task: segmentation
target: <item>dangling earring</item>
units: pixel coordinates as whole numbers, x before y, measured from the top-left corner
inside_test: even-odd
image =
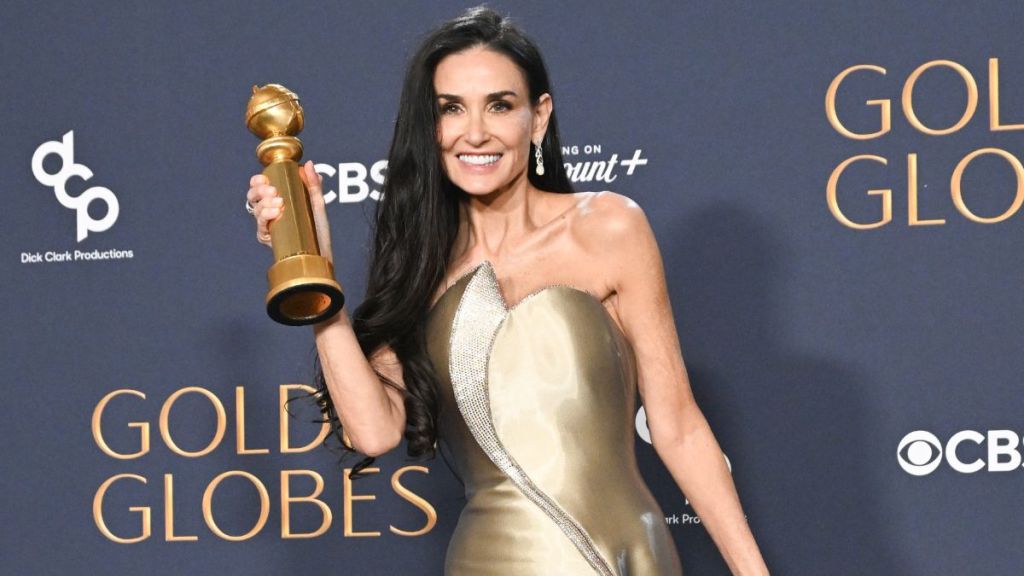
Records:
[[[545,172],[543,162],[541,144],[537,143],[535,146],[536,173],[539,176],[543,176]]]

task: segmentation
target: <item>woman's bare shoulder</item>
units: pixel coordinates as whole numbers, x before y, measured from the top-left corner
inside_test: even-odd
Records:
[[[646,218],[639,204],[627,196],[611,191],[601,191],[597,192],[576,192],[578,199],[573,220],[574,235],[589,246],[596,248],[606,248],[610,243],[617,244],[628,240],[631,234],[645,231],[647,225]]]

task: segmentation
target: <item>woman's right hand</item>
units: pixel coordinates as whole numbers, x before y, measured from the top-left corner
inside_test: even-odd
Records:
[[[367,359],[352,328],[347,312],[344,308],[330,320],[314,324],[315,341],[332,403],[353,447],[367,456],[379,456],[400,444],[406,424],[403,392],[392,387],[383,385],[376,369],[404,389],[401,364],[392,349],[386,343],[372,355],[373,361]],[[258,174],[251,177],[246,200],[253,208],[257,230],[257,240],[268,247],[273,244],[268,228],[284,213],[284,203],[266,176]],[[329,226],[322,191],[322,180],[316,172],[312,162],[308,161],[298,169],[300,176],[308,192],[321,255],[332,260]]]
[[[247,193],[247,201],[253,208],[257,228],[256,233],[257,241],[269,247],[273,246],[269,226],[282,215],[284,208],[283,200],[264,174],[256,174],[250,178],[250,187]],[[316,173],[312,161],[308,161],[299,168],[299,174],[308,191],[321,255],[333,262],[331,247],[329,224],[326,213],[322,190],[322,178]]]

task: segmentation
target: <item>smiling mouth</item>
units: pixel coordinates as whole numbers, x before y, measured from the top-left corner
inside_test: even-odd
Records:
[[[501,154],[459,154],[457,156],[460,161],[475,166],[487,166],[496,163],[501,158]]]

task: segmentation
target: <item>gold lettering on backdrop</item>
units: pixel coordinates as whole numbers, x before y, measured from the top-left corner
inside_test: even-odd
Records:
[[[908,77],[904,85],[901,99],[904,113],[909,123],[923,133],[933,135],[944,135],[958,131],[970,121],[976,111],[978,100],[978,88],[974,78],[966,68],[955,62],[947,60],[934,60],[921,65]],[[967,88],[967,103],[963,114],[958,122],[946,129],[933,129],[926,126],[919,120],[913,108],[913,90],[917,81],[925,71],[938,66],[943,66],[952,69],[962,78]]]
[[[218,475],[208,483],[204,491],[201,506],[203,519],[210,531],[222,539],[230,541],[243,541],[251,538],[264,529],[270,514],[270,500],[266,484],[256,476],[240,470],[231,470]],[[280,476],[281,539],[315,538],[326,534],[333,524],[333,511],[322,498],[325,485],[323,478],[316,470],[282,470]],[[252,528],[243,534],[228,534],[218,524],[213,513],[213,497],[221,482],[232,476],[242,476],[256,488],[260,501],[259,516]],[[111,541],[127,544],[140,542],[151,537],[151,506],[134,506],[127,509],[141,514],[141,534],[134,536],[115,535],[106,524],[103,509],[105,498],[111,486],[119,480],[128,479],[147,484],[145,476],[124,473],[113,476],[101,484],[94,496],[93,505],[94,522],[102,534]],[[429,533],[437,524],[437,513],[433,506],[425,499],[402,484],[402,477],[409,472],[430,473],[426,467],[411,465],[396,470],[391,476],[391,487],[394,493],[423,512],[426,520],[422,527],[414,530],[404,530],[389,524],[390,532],[403,537],[416,537]],[[355,494],[350,476],[351,470],[346,469],[343,476],[344,537],[380,537],[379,531],[357,531],[354,527],[354,502],[377,500],[375,494]],[[176,512],[173,475],[165,472],[163,488],[164,540],[168,542],[188,542],[200,540],[198,535],[177,534],[175,526]],[[321,510],[321,523],[315,530],[308,532],[296,532],[292,525],[293,505],[299,503],[313,504]],[[293,495],[292,479],[304,476],[313,479],[315,486],[309,495],[301,496]],[[373,475],[380,472],[379,468],[369,468],[366,472]]]
[[[994,132],[999,131],[1003,131],[1020,130],[1024,129],[1024,123],[1012,124],[1001,124],[1000,117],[1000,93],[999,70],[999,62],[997,58],[989,58],[989,97],[990,119],[990,130]]]
[[[119,460],[138,458],[150,452],[150,428],[157,423],[160,437],[172,452],[189,460],[208,455],[222,444],[227,426],[226,406],[236,410],[236,454],[268,455],[272,449],[246,446],[246,394],[243,386],[235,387],[234,405],[224,405],[215,393],[205,388],[192,386],[172,391],[162,403],[157,420],[129,422],[128,429],[138,429],[138,433],[125,431],[122,424],[115,428],[122,436],[126,433],[140,448],[130,453],[119,452],[108,446],[107,439],[121,440],[121,436],[114,436],[110,427],[104,430],[104,420],[112,417],[107,409],[116,397],[124,395],[146,400],[146,393],[131,389],[120,389],[108,392],[92,410],[92,433],[96,443],[104,454]],[[264,529],[269,518],[271,504],[267,481],[241,469],[219,473],[205,485],[201,506],[202,517],[210,531],[223,540],[242,541],[250,539]],[[179,470],[163,471],[163,491],[146,495],[151,506],[130,506],[127,511],[139,514],[141,526],[139,533],[116,534],[111,531],[104,518],[104,498],[119,480],[134,480],[147,485],[146,476],[126,473],[114,475],[101,484],[93,496],[93,520],[102,535],[113,542],[128,544],[148,540],[152,534],[152,509],[159,510],[162,502],[164,542],[193,542],[201,539],[199,534],[178,533],[176,522],[180,525],[182,515],[189,519],[197,502],[175,498],[175,482],[188,486],[197,480],[194,474]],[[281,539],[304,539],[322,537],[334,526],[334,510],[329,503],[337,499],[324,497],[327,474],[312,470],[279,470],[271,473],[280,475],[280,494],[275,494],[281,505]],[[258,520],[243,534],[227,532],[217,524],[213,509],[213,497],[220,483],[232,476],[240,476],[254,485],[259,497]],[[427,500],[403,484],[410,472],[429,474],[428,467],[411,465],[394,470],[390,477],[391,489],[395,495],[424,513],[425,523],[414,529],[399,528],[368,507],[360,510],[364,524],[368,518],[387,524],[392,534],[404,537],[419,537],[433,530],[437,523],[437,512]],[[204,397],[199,406],[210,425],[206,402],[213,406],[215,430],[208,444],[198,450],[190,451],[179,447],[170,430],[171,411],[177,407],[178,417],[195,424],[196,418],[190,418],[193,404],[177,402],[186,394],[198,394]],[[322,423],[313,442],[300,446],[292,446],[289,436],[291,421],[306,423],[301,419],[294,418],[283,409],[291,391],[314,392],[314,388],[301,384],[279,385],[277,396],[282,453],[308,452],[321,444],[330,432],[329,423]],[[351,469],[345,469],[342,478],[342,505],[344,537],[381,537],[381,531],[356,530],[355,503],[378,500],[378,495],[371,493],[356,493],[355,487],[365,486],[351,481]],[[315,512],[309,511],[309,504],[319,508],[321,517],[320,525],[294,527],[295,512],[303,512],[302,518],[315,518]],[[292,485],[304,477],[312,479],[314,485],[308,491]],[[380,468],[369,468],[366,474],[380,474]],[[329,478],[336,478],[333,461]],[[238,510],[222,510],[222,516]]]
[[[203,517],[210,530],[223,539],[231,541],[245,541],[260,532],[266,523],[269,516],[270,504],[269,495],[265,486],[258,478],[250,473],[239,470],[232,470],[220,474],[214,478],[204,491],[202,503]],[[260,498],[260,512],[258,520],[251,530],[241,535],[230,535],[224,532],[217,524],[214,518],[212,506],[213,495],[216,489],[223,480],[232,476],[238,476],[248,479],[256,488]]]
[[[376,495],[355,495],[353,492],[353,484],[350,476],[352,471],[349,467],[343,470],[343,497],[344,519],[344,536],[349,537],[378,537],[382,534],[378,531],[360,532],[356,532],[353,527],[354,523],[353,512],[353,501],[371,501],[376,500]],[[364,468],[360,474],[374,474],[380,472],[380,468]]]
[[[830,84],[826,94],[826,116],[835,130],[846,137],[857,140],[866,140],[882,136],[891,130],[891,103],[889,99],[881,99],[867,100],[866,104],[870,106],[878,106],[880,113],[880,129],[874,132],[865,134],[856,133],[846,128],[839,119],[836,109],[836,95],[840,85],[847,76],[853,72],[861,70],[869,70],[885,75],[887,71],[881,67],[873,65],[855,65],[844,70],[837,75]]]
[[[121,537],[112,533],[107,526],[103,514],[103,502],[107,491],[112,484],[122,479],[133,479],[146,485],[147,481],[145,477],[133,474],[124,473],[113,476],[102,483],[94,496],[93,503],[93,516],[95,524],[103,535],[114,542],[125,544],[141,542],[149,538],[151,534],[151,509],[147,506],[137,506],[129,507],[128,511],[140,513],[141,525],[141,532],[139,536],[133,537]]]
[[[245,447],[245,426],[246,422],[245,415],[245,391],[243,386],[237,386],[235,390],[236,433],[236,453],[240,455],[245,454],[269,454],[269,448],[249,449]]]
[[[847,218],[840,208],[837,198],[837,188],[839,177],[849,165],[862,160],[878,162],[883,165],[887,165],[887,159],[872,155],[858,155],[845,160],[834,169],[828,181],[827,188],[827,203],[831,212],[836,219],[848,227],[861,230],[877,228],[888,223],[892,217],[892,189],[874,189],[866,191],[868,195],[882,195],[882,216],[879,221],[868,223],[857,223]]]
[[[91,427],[93,438],[98,447],[107,455],[119,459],[131,459],[140,457],[148,453],[150,448],[149,433],[149,424],[145,422],[128,422],[128,428],[139,428],[139,451],[127,454],[119,453],[110,448],[106,442],[102,433],[102,415],[109,401],[116,396],[124,394],[129,394],[145,399],[145,393],[130,389],[119,389],[106,394],[97,404],[92,414]]]
[[[203,388],[193,386],[180,389],[169,396],[162,406],[159,418],[159,427],[161,435],[166,445],[174,452],[182,456],[196,458],[210,453],[218,446],[223,438],[226,428],[226,413],[223,405],[214,393]],[[183,450],[173,441],[169,429],[169,413],[175,402],[181,396],[190,393],[199,393],[208,398],[215,409],[217,417],[217,427],[214,436],[204,449],[193,452]]]
[[[281,537],[285,539],[306,538],[315,538],[325,533],[331,526],[333,519],[333,515],[327,504],[318,498],[324,489],[324,481],[320,474],[310,470],[282,470],[280,475],[281,493],[280,497],[281,507]],[[312,532],[300,533],[293,532],[291,528],[291,505],[295,502],[304,502],[313,503],[321,509],[322,522],[319,528]],[[305,496],[291,496],[290,478],[294,475],[303,475],[313,478],[315,482],[315,488],[312,494]]]
[[[426,500],[404,487],[401,483],[401,476],[411,470],[424,473],[429,475],[429,471],[426,467],[418,466],[406,466],[396,471],[392,476],[391,481],[391,485],[395,493],[422,511],[426,517],[426,523],[422,528],[412,531],[406,531],[389,524],[389,528],[392,533],[403,536],[412,537],[424,535],[434,528],[437,521],[437,515],[435,510]]]
[[[951,187],[953,202],[959,212],[972,221],[988,224],[1000,222],[1010,217],[1018,211],[1024,201],[1024,167],[1016,157],[1006,151],[995,148],[984,148],[975,151],[964,157],[957,165],[951,177]],[[967,207],[963,200],[961,182],[964,170],[973,159],[984,154],[993,154],[1004,158],[1012,167],[1015,173],[1017,185],[1014,199],[1011,205],[1003,214],[989,218],[982,217],[975,214]]]
[[[173,478],[172,474],[164,474],[164,513],[165,535],[165,541],[197,541],[199,536],[193,535],[176,535],[174,532],[174,497]]]
[[[908,197],[908,225],[912,226],[925,225],[938,225],[945,224],[945,219],[919,220],[918,195],[917,160],[917,153],[908,154],[907,165],[908,185],[907,183]]]
[[[306,445],[299,447],[291,447],[289,442],[290,434],[290,422],[293,420],[287,412],[286,407],[290,391],[297,390],[313,393],[316,389],[310,386],[302,384],[288,384],[279,386],[279,427],[280,449],[281,454],[308,452],[323,442],[330,430],[330,422],[324,422],[316,438]]]
[[[900,102],[909,125],[922,134],[933,136],[942,136],[958,132],[974,118],[978,104],[978,86],[975,78],[965,66],[950,60],[931,60],[915,68],[903,84]],[[950,195],[954,206],[959,213],[971,221],[983,224],[992,224],[1004,221],[1016,214],[1024,203],[1024,166],[1014,154],[998,148],[986,147],[970,152],[958,162],[950,177]],[[964,171],[973,160],[981,155],[997,155],[1009,163],[1015,175],[1016,189],[1012,203],[1002,214],[990,217],[979,216],[968,208],[963,198],[962,179]],[[964,84],[967,96],[963,111],[956,123],[944,128],[935,128],[925,125],[918,117],[914,108],[914,93],[916,85],[922,76],[933,68],[947,68],[955,72]],[[826,202],[834,218],[844,226],[859,230],[873,229],[889,224],[892,214],[892,188],[868,190],[867,195],[882,195],[882,215],[879,220],[864,223],[851,221],[841,210],[837,191],[839,178],[851,164],[862,161],[870,161],[888,165],[886,157],[869,154],[860,154],[844,160],[831,173],[826,186]],[[878,105],[881,114],[880,130],[866,134],[855,133],[846,128],[839,119],[836,107],[836,95],[843,81],[855,71],[871,71],[885,75],[886,69],[872,64],[860,64],[843,69],[832,81],[826,93],[826,119],[841,136],[857,140],[865,140],[882,136],[891,129],[890,100],[884,99],[867,100],[868,105]],[[930,226],[947,224],[945,218],[921,219],[920,214],[918,152],[907,153],[907,226]],[[1000,71],[998,58],[988,58],[989,118],[989,132],[1024,130],[1024,123],[1005,124],[1001,121],[1000,98]]]

